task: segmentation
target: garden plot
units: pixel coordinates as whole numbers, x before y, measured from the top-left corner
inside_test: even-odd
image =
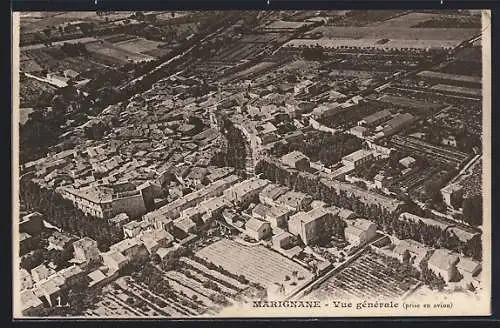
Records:
[[[383,257],[373,253],[366,252],[346,267],[326,281],[309,295],[313,298],[352,298],[373,298],[371,299],[386,297],[393,299],[398,299],[419,283],[417,279],[406,277],[400,277],[395,274],[395,270],[387,264]]]
[[[286,276],[291,277],[296,270],[298,277],[303,277],[303,279],[298,281],[289,291],[296,290],[303,286],[313,277],[312,273],[293,261],[288,259],[277,253],[268,249],[261,245],[251,246],[244,245],[232,240],[223,239],[200,250],[195,255],[200,257],[235,274],[245,276],[247,279],[264,287],[268,287],[276,283],[280,283],[284,282]]]

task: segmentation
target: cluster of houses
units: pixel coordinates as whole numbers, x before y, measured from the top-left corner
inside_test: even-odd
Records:
[[[420,271],[422,261],[427,261],[427,268],[443,279],[445,283],[469,289],[480,289],[482,281],[482,266],[481,262],[454,252],[444,248],[434,249],[412,239],[398,240],[394,238],[393,243],[381,248],[377,248],[372,245],[372,249],[389,256],[397,258],[400,262],[407,261]]]
[[[78,284],[82,284],[87,288],[92,288],[96,286],[101,286],[117,278],[122,268],[132,261],[145,260],[156,254],[162,260],[178,247],[173,244],[174,238],[164,227],[158,227],[144,222],[130,221],[122,225],[125,239],[111,246],[107,252],[101,252],[96,241],[88,237],[84,237],[80,239],[55,231],[49,239],[49,247],[65,252],[73,253],[71,259],[66,262],[67,266],[56,272],[52,262],[48,264],[43,263],[33,268],[29,271],[20,268],[21,309],[24,314],[37,313],[42,307],[62,306],[67,303],[67,290]]]

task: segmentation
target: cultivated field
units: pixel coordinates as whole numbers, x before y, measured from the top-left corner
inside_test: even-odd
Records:
[[[462,94],[469,96],[473,96],[480,97],[482,94],[482,90],[478,88],[470,88],[451,85],[443,84],[438,84],[433,86],[431,89],[434,90],[441,92],[446,92]]]
[[[357,299],[362,298],[373,299],[390,298],[395,300],[403,296],[408,290],[417,285],[419,281],[413,278],[406,278],[400,277],[396,274],[394,269],[389,266],[384,258],[374,253],[366,252],[346,267],[326,281],[313,291],[309,296],[315,299]]]
[[[418,114],[424,114],[428,111],[434,111],[443,107],[443,104],[427,101],[408,98],[404,97],[388,95],[384,95],[378,99],[383,102],[388,103],[397,107],[405,108],[410,109],[413,113]]]
[[[136,36],[127,34],[111,34],[113,35],[109,35],[101,37],[101,39],[111,43],[115,43],[130,40],[134,40],[132,39],[138,38]]]
[[[20,65],[20,67],[21,71],[29,73],[35,72],[39,72],[43,70],[43,66],[42,68],[36,61],[32,59],[27,59],[29,60],[21,60]]]
[[[96,304],[95,308],[87,310],[86,315],[91,316],[121,317],[125,316],[138,317],[149,317],[153,316],[168,317],[181,317],[199,315],[206,312],[207,307],[203,305],[207,301],[200,299],[192,299],[193,295],[188,288],[174,282],[169,284],[171,289],[168,293],[161,293],[151,290],[146,286],[129,277],[117,279],[116,284],[112,284],[106,287],[101,301]]]
[[[482,160],[480,159],[474,163],[472,168],[470,169],[470,173],[461,180],[459,184],[463,186],[466,197],[474,196],[481,194],[482,178]]]
[[[264,29],[297,29],[305,25],[307,25],[310,23],[301,22],[283,21],[279,20],[281,21],[276,21],[264,27]]]
[[[114,44],[118,46],[121,48],[131,52],[138,53],[144,53],[148,51],[154,50],[163,45],[163,43],[149,40],[142,38],[134,38],[134,39],[122,41],[116,43]]]
[[[320,32],[326,38],[355,39],[381,39],[406,40],[421,40],[462,41],[480,33],[480,29],[460,28],[447,29],[441,28],[411,28],[397,27],[391,28],[355,27],[346,27],[320,26],[311,31],[311,33],[315,33]]]
[[[259,284],[264,287],[268,287],[276,283],[284,283],[286,276],[292,277],[294,271],[297,271],[299,279],[303,277],[295,286],[290,286],[287,292],[291,292],[299,288],[309,281],[313,276],[310,272],[300,265],[261,245],[251,246],[247,246],[231,240],[223,239],[204,248],[198,251],[196,255],[216,265],[220,265],[225,269],[238,275],[243,275],[249,280]]]
[[[120,278],[113,283],[105,287],[101,296],[101,300],[94,307],[87,310],[86,315],[91,316],[111,316],[116,317],[129,316],[140,317],[151,316],[172,317],[176,318],[217,314],[225,307],[241,301],[246,302],[258,295],[258,288],[250,282],[227,272],[216,266],[196,257],[181,257],[177,263],[175,269],[166,271],[159,266],[147,264],[143,272],[136,272],[129,276]]]
[[[98,68],[103,66],[92,59],[94,58],[74,57],[70,57],[58,48],[42,48],[38,49],[28,50],[22,52],[22,59],[20,65],[21,71],[29,73],[34,72],[39,72],[45,69],[49,71],[56,72],[71,69],[81,73],[87,70],[100,69]]]
[[[86,46],[89,51],[112,59],[118,64],[122,64],[128,62],[129,60],[134,61],[142,61],[154,59],[153,57],[134,52],[129,51],[125,49],[107,42],[103,41],[104,42],[98,42],[88,43]]]
[[[127,18],[133,13],[131,12],[119,12],[106,15],[100,16],[94,11],[70,11],[66,12],[32,12],[23,14],[20,21],[22,30],[28,32],[38,31],[48,27],[56,26],[60,24],[64,24],[71,21],[103,22],[106,18],[110,21]]]
[[[420,23],[427,21],[441,15],[438,14],[430,13],[411,13],[403,15],[391,19],[379,22],[374,23],[367,26],[373,27],[382,28],[409,28],[414,26]]]
[[[172,51],[172,48],[170,47],[164,47],[162,48],[156,48],[152,50],[142,52],[143,54],[158,58],[159,58],[168,54]]]
[[[230,77],[231,79],[240,78],[251,78],[252,76],[261,72],[269,69],[275,65],[275,63],[273,62],[269,62],[263,61],[265,62],[260,62],[257,64],[235,74]]]

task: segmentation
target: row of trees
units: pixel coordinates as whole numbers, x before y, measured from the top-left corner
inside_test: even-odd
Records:
[[[74,206],[72,202],[64,198],[54,190],[43,188],[31,180],[27,179],[22,179],[20,185],[20,192],[21,202],[25,205],[28,210],[41,212],[44,216],[45,220],[67,232],[80,236],[80,237],[87,236],[97,241],[101,251],[107,251],[111,245],[123,239],[123,233],[122,229],[114,225],[110,224],[107,220],[87,215]]]
[[[132,274],[133,279],[138,282],[145,285],[152,291],[166,298],[169,298],[174,300],[178,299],[176,295],[168,281],[164,277],[164,273],[153,265],[150,261],[141,268],[133,273]]]
[[[477,226],[482,225],[483,221],[483,202],[482,195],[478,194],[471,197],[464,198],[462,205],[463,217],[464,221],[473,226]]]

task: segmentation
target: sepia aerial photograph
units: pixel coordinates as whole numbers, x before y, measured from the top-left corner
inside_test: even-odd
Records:
[[[13,305],[15,318],[133,318],[152,319],[220,317],[426,315],[488,315],[490,311],[490,141],[490,57],[489,12],[480,10],[383,10],[269,11],[135,11],[13,12],[13,141]]]

